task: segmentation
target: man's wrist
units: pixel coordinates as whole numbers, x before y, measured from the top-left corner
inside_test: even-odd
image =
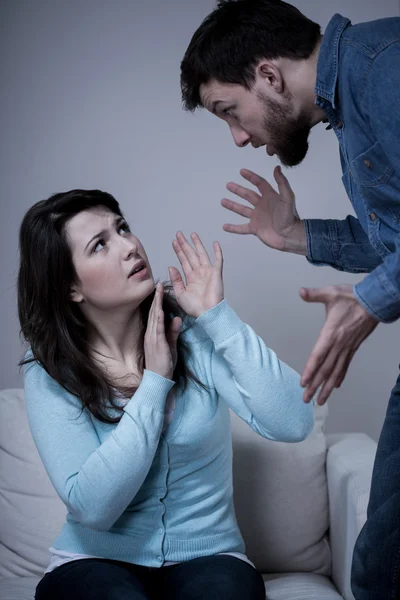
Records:
[[[282,236],[283,242],[283,251],[297,254],[305,256],[307,255],[307,236],[304,221],[299,219],[287,234]]]

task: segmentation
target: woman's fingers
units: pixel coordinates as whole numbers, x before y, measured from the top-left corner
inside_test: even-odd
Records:
[[[179,242],[175,239],[172,243],[174,250],[181,265],[184,274],[186,278],[187,278],[189,274],[193,271],[193,269],[184,252]]]
[[[214,266],[221,272],[222,272],[223,262],[223,256],[222,249],[219,243],[220,242],[214,242],[213,246],[214,250]]]
[[[161,312],[159,311],[162,310],[163,290],[163,285],[160,283],[157,284],[156,303],[156,308],[157,312]]]
[[[149,312],[148,325],[148,331],[151,336],[155,336],[157,333],[158,319],[160,308],[162,305],[162,295],[161,291],[163,287],[161,283],[157,283],[155,290],[154,296],[151,307]]]
[[[161,339],[165,338],[165,333],[164,316],[164,312],[163,310],[159,310],[157,314],[156,333],[157,339]]]
[[[185,289],[185,285],[183,281],[182,277],[179,271],[176,267],[168,267],[169,274],[175,295],[178,296]]]
[[[197,253],[189,243],[183,233],[179,231],[176,235],[176,238],[189,264],[192,269],[196,268],[200,263],[199,257]]]
[[[168,342],[171,348],[171,350],[175,350],[176,349],[177,339],[178,339],[182,324],[182,319],[179,317],[174,317],[171,323],[166,336]]]
[[[195,232],[191,234],[191,236],[201,264],[204,265],[210,265],[210,259],[208,254],[200,238],[196,232]]]
[[[154,316],[155,308],[157,293],[157,284],[154,292],[154,296],[150,307],[147,324],[146,334],[149,335],[152,333],[154,324]]]

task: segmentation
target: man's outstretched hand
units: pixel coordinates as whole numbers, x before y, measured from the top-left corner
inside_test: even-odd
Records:
[[[328,399],[334,388],[339,388],[344,379],[350,363],[355,353],[361,344],[372,332],[379,322],[367,312],[355,298],[352,285],[343,284],[316,289],[302,288],[299,295],[307,302],[317,302],[325,304],[326,312],[326,320],[303,372],[301,380],[301,385],[306,388],[304,394],[304,401],[309,403],[317,390],[321,386],[317,401],[319,405],[323,405]]]
[[[250,204],[246,205],[226,198],[222,200],[221,204],[230,211],[248,219],[248,222],[239,225],[231,224],[224,224],[224,230],[231,233],[245,235],[256,235],[265,245],[277,250],[305,255],[307,254],[306,234],[304,223],[299,217],[296,207],[295,196],[287,179],[279,166],[274,169],[274,177],[278,187],[277,192],[267,180],[253,172],[246,169],[241,170],[242,177],[258,188],[258,192],[233,182],[227,183],[227,189]]]

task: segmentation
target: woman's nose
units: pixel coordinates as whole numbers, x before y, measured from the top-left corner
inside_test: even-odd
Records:
[[[136,239],[132,237],[128,237],[130,238],[122,238],[124,243],[123,249],[125,256],[126,259],[130,258],[132,254],[137,254],[138,248],[138,244]]]

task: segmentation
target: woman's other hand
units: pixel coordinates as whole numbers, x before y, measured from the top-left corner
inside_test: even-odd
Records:
[[[182,324],[182,320],[176,316],[171,323],[167,335],[165,334],[164,315],[162,308],[162,302],[164,290],[162,284],[158,283],[156,287],[154,298],[150,309],[146,331],[144,339],[145,365],[146,369],[166,378],[172,380],[173,375],[177,360],[177,341]]]
[[[223,266],[223,259],[222,250],[218,242],[214,242],[214,261],[213,265],[199,237],[195,232],[191,236],[194,247],[187,241],[183,233],[178,232],[172,244],[180,263],[185,277],[185,283],[178,269],[174,267],[169,267],[169,274],[177,301],[184,311],[189,315],[196,318],[221,302],[224,297],[222,272]]]

